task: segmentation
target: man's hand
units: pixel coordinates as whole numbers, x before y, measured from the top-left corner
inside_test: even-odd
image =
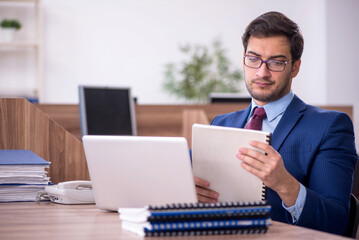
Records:
[[[271,146],[265,143],[257,141],[251,141],[250,145],[256,148],[263,150],[266,154],[261,153],[257,151],[245,148],[240,148],[238,153],[237,158],[243,161],[241,165],[244,169],[260,178],[265,185],[273,190],[278,193],[281,198],[286,206],[289,207],[294,205],[298,196],[300,187],[299,183],[286,169],[283,162],[281,155]]]
[[[209,189],[210,183],[207,181],[197,177],[194,177],[194,179],[196,187],[197,197],[199,202],[208,203],[216,203],[218,200],[219,193],[218,195],[218,193],[214,191]]]

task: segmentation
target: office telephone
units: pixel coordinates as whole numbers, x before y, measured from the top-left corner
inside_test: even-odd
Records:
[[[90,204],[95,203],[94,195],[92,189],[92,185],[90,181],[70,181],[66,182],[61,182],[56,185],[46,186],[45,191],[49,197],[52,202],[63,204]]]

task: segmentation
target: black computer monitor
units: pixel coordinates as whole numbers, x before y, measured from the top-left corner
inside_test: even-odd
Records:
[[[134,106],[134,101],[131,95],[130,88],[112,87],[84,86],[80,85],[79,88],[79,100],[80,116],[82,135],[136,135],[136,124]]]
[[[210,103],[250,103],[251,101],[251,97],[248,95],[247,95],[240,93],[210,93],[209,97],[210,101]]]

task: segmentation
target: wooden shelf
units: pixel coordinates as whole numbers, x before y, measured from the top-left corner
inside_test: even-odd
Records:
[[[19,51],[29,51],[34,57],[35,64],[25,65],[30,68],[34,75],[34,83],[35,89],[23,89],[22,86],[17,86],[18,90],[13,92],[17,94],[13,96],[18,96],[18,92],[30,92],[26,95],[34,96],[40,100],[43,96],[43,53],[42,30],[43,17],[42,12],[42,0],[0,0],[0,7],[4,10],[11,9],[6,17],[9,18],[19,18],[19,21],[29,21],[29,24],[25,24],[23,25],[26,30],[22,40],[15,40],[11,42],[5,42],[0,39],[0,52],[6,53],[8,54],[0,54],[0,57],[2,61],[7,57],[12,57],[12,54],[18,54]],[[9,88],[8,84],[3,82],[0,86],[3,89]],[[24,56],[14,55],[22,62]],[[21,76],[22,71],[16,71],[17,76]],[[25,57],[30,57],[30,55],[26,55]],[[10,92],[6,95],[9,96]],[[25,15],[22,11],[25,11]],[[28,19],[26,17],[28,13]],[[22,7],[26,6],[26,8]]]
[[[36,97],[36,93],[37,89],[33,87],[2,87],[0,90],[0,97]]]
[[[18,41],[20,42],[0,42],[0,50],[7,50],[11,48],[36,48],[40,45],[38,43],[34,41],[22,42]]]
[[[7,2],[12,3],[23,2],[27,3],[26,2],[32,3],[36,3],[40,1],[41,0],[0,0],[0,2]]]

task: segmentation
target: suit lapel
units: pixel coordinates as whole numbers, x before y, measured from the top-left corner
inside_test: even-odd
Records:
[[[235,116],[233,118],[232,122],[230,124],[231,127],[241,128],[245,128],[244,127],[247,121],[247,119],[251,109],[251,105],[250,103],[249,107],[241,111],[236,112]]]
[[[278,151],[286,138],[303,115],[305,110],[306,110],[306,104],[295,95],[292,101],[287,108],[283,115],[274,132],[273,133],[271,145]]]

